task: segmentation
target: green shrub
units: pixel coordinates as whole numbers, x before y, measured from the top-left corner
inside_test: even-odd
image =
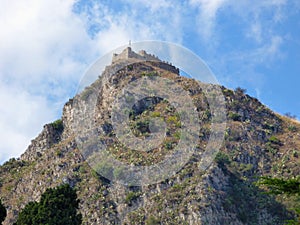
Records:
[[[126,204],[131,205],[133,201],[137,199],[139,196],[140,198],[141,193],[139,192],[134,192],[130,191],[126,196],[125,201]]]
[[[268,191],[267,193],[271,194],[280,195],[284,195],[288,197],[296,197],[296,201],[299,202],[300,192],[300,179],[298,178],[284,179],[280,178],[262,177],[261,177],[257,183],[256,181],[256,185],[265,187],[269,190]],[[296,218],[293,220],[289,220],[284,224],[291,225],[299,225],[300,223],[300,207],[299,203],[297,203],[296,203],[295,207],[291,209],[295,212]]]
[[[156,111],[155,111],[151,113],[151,117],[160,117],[161,115],[161,113]]]
[[[233,95],[233,91],[229,89],[224,88],[226,89],[222,89],[223,94],[227,96],[232,96]]]
[[[151,123],[147,120],[143,121],[138,121],[136,124],[136,129],[140,131],[142,133],[148,133],[150,132],[149,127],[149,123]]]
[[[63,155],[62,150],[58,149],[55,150],[55,155],[59,157],[62,157]]]
[[[127,68],[130,72],[131,71],[133,70],[133,65],[128,65]]]
[[[58,131],[62,131],[64,129],[63,125],[63,121],[60,119],[59,119],[55,121],[51,123],[51,124],[54,129]]]
[[[241,117],[239,114],[231,112],[230,111],[228,117],[233,120],[236,121],[240,121]]]
[[[268,143],[267,144],[266,148],[267,152],[269,152],[274,156],[277,154],[279,149],[276,147],[274,147]]]
[[[15,168],[17,165],[18,161],[14,158],[10,158],[8,162],[7,160],[2,166],[4,169],[8,171]]]
[[[146,225],[157,225],[161,224],[159,219],[158,219],[151,215],[145,222]]]
[[[297,116],[296,115],[292,115],[292,113],[288,112],[284,114],[285,116],[291,119],[297,119]]]
[[[169,116],[167,119],[167,123],[173,124],[177,127],[180,127],[181,125],[180,119],[179,116],[173,115],[175,116]]]
[[[293,157],[298,158],[299,155],[297,150],[293,150],[293,151],[292,155],[293,153]]]
[[[82,223],[82,214],[77,214],[77,210],[79,206],[79,200],[77,200],[77,196],[76,191],[71,188],[68,184],[64,184],[53,189],[49,188],[42,194],[41,199],[39,203],[33,202],[28,203],[25,207],[20,213],[18,218],[14,225],[38,225],[43,224],[54,225],[78,225]]]
[[[272,154],[272,155],[276,155],[278,153],[280,145],[282,144],[280,140],[276,137],[275,136],[271,136],[268,140],[268,142],[266,144],[266,150]]]
[[[164,147],[168,150],[170,150],[174,147],[173,146],[172,142],[168,141],[164,143]]]
[[[141,72],[143,73],[140,75],[144,76],[151,77],[157,76],[157,72],[153,71],[154,72],[147,72],[149,73],[145,72]]]
[[[248,91],[247,90],[240,87],[237,87],[235,90],[236,93],[239,94],[244,94]]]
[[[87,101],[89,97],[93,94],[94,90],[92,87],[88,87],[84,89],[84,90],[80,95],[80,96],[83,101]]]
[[[274,194],[279,194],[296,195],[300,196],[300,180],[294,178],[285,180],[280,178],[261,177],[258,183],[259,185],[267,187],[269,189],[269,193]]]
[[[229,157],[226,153],[219,151],[221,152],[218,152],[215,158],[215,160],[220,166],[224,166],[225,164],[229,164],[231,161]]]
[[[292,132],[296,132],[298,130],[296,126],[292,125],[289,125],[288,128],[288,130]]]
[[[281,145],[281,141],[275,136],[271,136],[268,140],[268,142],[269,142],[276,145]]]

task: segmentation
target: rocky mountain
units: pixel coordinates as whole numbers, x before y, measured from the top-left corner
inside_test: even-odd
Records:
[[[8,212],[4,225],[12,224],[16,219],[20,211],[29,201],[38,201],[42,193],[49,187],[55,187],[66,182],[76,189],[80,202],[80,210],[84,224],[210,224],[219,225],[230,224],[234,225],[243,224],[284,224],[286,220],[293,219],[295,215],[292,209],[300,199],[267,195],[254,183],[260,176],[268,176],[284,178],[300,177],[300,124],[295,120],[276,114],[240,88],[234,91],[221,86],[206,84],[181,76],[177,68],[145,52],[135,53],[127,49],[119,55],[114,55],[113,62],[93,84],[65,104],[62,118],[50,124],[45,125],[41,133],[18,159],[12,159],[0,166],[0,197]],[[126,109],[118,103],[119,110],[129,110],[129,126],[133,136],[145,142],[144,151],[138,151],[130,148],[121,142],[112,120],[120,115],[114,113],[113,104],[125,87],[143,78],[151,80],[166,79],[180,87],[188,94],[194,106],[193,111],[197,117],[197,121],[193,123],[198,130],[196,140],[187,138],[180,132],[186,125],[174,106],[164,98],[151,95],[132,104],[132,108]],[[158,182],[146,182],[138,183],[134,179],[127,183],[123,182],[129,167],[118,167],[112,163],[117,161],[132,167],[148,168],[165,160],[181,143],[182,138],[191,142],[186,147],[194,146],[193,152],[175,172],[164,177]],[[203,170],[199,166],[210,140],[213,123],[223,124],[223,118],[220,122],[212,110],[205,90],[209,90],[213,94],[217,88],[221,91],[226,108],[226,124],[222,146],[207,169]],[[159,118],[164,121],[166,134],[161,138],[162,142],[156,146],[146,147],[151,134],[156,132],[151,120]],[[113,156],[115,161],[104,161],[105,155]],[[105,154],[98,155],[102,150],[105,145]]]

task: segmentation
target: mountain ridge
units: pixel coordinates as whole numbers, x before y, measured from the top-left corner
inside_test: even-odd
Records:
[[[107,67],[100,78],[65,104],[61,120],[45,125],[43,130],[19,159],[6,162],[0,168],[1,185],[0,196],[9,211],[4,224],[10,224],[15,221],[19,211],[30,201],[37,201],[47,187],[54,187],[62,183],[67,183],[77,190],[80,201],[80,211],[83,216],[83,224],[249,224],[284,224],[285,220],[293,218],[293,213],[289,208],[289,204],[269,196],[260,195],[264,191],[253,185],[258,176],[269,175],[280,177],[296,177],[300,174],[299,161],[300,137],[300,123],[274,113],[255,99],[246,94],[240,89],[233,91],[220,86],[226,102],[227,114],[227,124],[224,143],[212,165],[205,171],[199,170],[198,163],[209,139],[211,117],[208,102],[199,83],[194,80],[179,76],[179,69],[162,61],[140,61],[127,65],[120,62]],[[150,76],[167,78],[182,86],[190,95],[201,120],[199,139],[196,151],[182,169],[167,179],[158,183],[142,186],[126,186],[109,180],[97,173],[88,163],[76,140],[76,135],[73,131],[75,110],[83,110],[95,90],[97,91],[97,103],[95,107],[95,122],[99,128],[98,133],[109,146],[109,150],[117,159],[130,164],[137,165],[158,162],[174,148],[178,142],[177,130],[181,125],[174,113],[175,109],[170,108],[167,102],[159,101],[142,101],[138,108],[132,115],[133,119],[131,125],[136,135],[142,138],[148,136],[147,119],[158,115],[164,119],[169,127],[169,132],[162,146],[149,153],[138,153],[117,144],[110,120],[112,102],[119,91],[129,83],[140,78]],[[82,127],[82,132],[87,128]]]

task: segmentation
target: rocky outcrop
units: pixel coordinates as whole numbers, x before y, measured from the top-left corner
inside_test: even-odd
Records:
[[[40,157],[45,150],[50,148],[61,140],[61,137],[63,129],[63,125],[58,125],[62,127],[56,127],[56,125],[52,123],[53,124],[48,124],[44,125],[42,132],[39,134],[37,138],[31,141],[31,143],[25,152],[20,156],[21,160],[28,161],[36,160],[39,156]]]
[[[42,193],[49,187],[54,187],[62,183],[68,183],[77,190],[84,224],[224,224],[284,224],[284,220],[292,217],[286,206],[270,196],[262,195],[262,191],[252,183],[258,176],[272,174],[279,177],[290,177],[299,175],[300,125],[274,113],[255,99],[243,93],[222,88],[226,103],[228,120],[223,146],[210,167],[205,171],[200,170],[198,165],[209,139],[211,117],[208,103],[199,83],[179,75],[179,69],[158,60],[149,62],[136,62],[130,65],[120,62],[107,67],[100,78],[65,104],[61,121],[45,125],[43,130],[18,160],[11,160],[0,167],[0,196],[9,213],[4,224],[13,224],[20,210],[30,201],[38,201]],[[168,128],[164,144],[151,152],[140,154],[117,143],[110,118],[112,110],[111,104],[123,86],[143,76],[157,76],[166,77],[184,88],[190,95],[201,120],[199,142],[193,155],[185,165],[176,173],[159,183],[139,186],[130,185],[128,186],[113,182],[95,172],[86,161],[86,157],[78,145],[76,130],[85,134],[90,130],[74,119],[79,111],[86,116],[90,109],[87,103],[93,99],[93,90],[98,92],[92,120],[97,124],[96,132],[99,138],[109,146],[108,150],[119,160],[134,165],[140,164],[147,165],[163,160],[168,153],[178,142],[177,128],[181,126],[171,106],[160,98],[143,99],[133,106],[131,115],[133,119],[131,126],[137,136],[143,138],[148,135],[147,118],[160,116],[168,122]],[[91,149],[89,155],[93,154],[95,149]]]

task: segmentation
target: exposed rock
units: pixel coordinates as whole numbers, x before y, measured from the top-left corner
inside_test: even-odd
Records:
[[[144,59],[148,57],[156,59],[150,62],[138,62],[127,66],[118,55],[114,56],[113,65],[107,66],[101,77],[90,86],[65,104],[62,117],[63,131],[52,124],[45,125],[43,131],[31,144],[19,160],[11,160],[0,167],[0,195],[9,213],[4,224],[12,224],[16,219],[19,211],[30,201],[38,201],[42,193],[49,187],[54,187],[63,183],[68,183],[77,190],[80,201],[80,211],[83,216],[83,224],[146,224],[188,224],[235,224],[283,224],[285,219],[292,218],[285,205],[266,195],[261,195],[262,191],[252,184],[258,176],[272,174],[281,177],[291,177],[299,175],[300,135],[300,125],[286,118],[277,115],[250,96],[222,88],[226,102],[228,118],[225,139],[221,152],[211,166],[204,172],[197,167],[209,139],[211,117],[208,103],[200,85],[193,80],[180,76],[177,68],[143,52],[136,56],[127,49],[126,60],[132,55]],[[195,153],[184,167],[168,179],[158,183],[139,187],[133,185],[127,186],[112,182],[98,174],[87,164],[86,158],[98,151],[97,146],[93,145],[83,154],[75,138],[80,134],[74,132],[74,127],[80,127],[79,133],[89,133],[89,126],[74,119],[79,111],[87,113],[91,110],[87,104],[93,100],[93,91],[98,90],[93,121],[99,126],[92,134],[102,139],[100,142],[115,148],[108,149],[120,160],[133,165],[149,165],[163,160],[165,156],[179,142],[176,138],[176,129],[181,126],[171,107],[160,98],[145,98],[134,105],[133,112],[135,119],[131,124],[138,137],[145,138],[149,129],[142,129],[151,115],[164,117],[170,121],[166,136],[170,142],[163,145],[151,152],[141,154],[118,145],[110,119],[112,109],[111,104],[121,89],[127,84],[147,75],[167,77],[189,92],[201,119],[199,141]],[[281,145],[270,145],[271,136],[283,141]],[[291,125],[296,129],[288,129]]]

